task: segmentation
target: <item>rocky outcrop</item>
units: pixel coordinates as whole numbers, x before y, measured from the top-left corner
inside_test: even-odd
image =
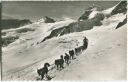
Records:
[[[126,24],[127,22],[127,17],[122,21],[124,22],[119,22],[119,23],[116,28],[117,29],[122,26]]]
[[[20,20],[20,25],[22,26],[27,24],[31,24],[32,22],[28,19],[23,19],[25,20]]]
[[[98,26],[102,25],[101,21],[105,18],[105,16],[102,12],[98,12],[96,11],[100,8],[98,8],[94,6],[89,8],[88,8],[83,15],[79,18],[77,22],[72,23],[67,26],[64,26],[64,27],[52,30],[51,34],[46,37],[42,40],[42,42],[46,40],[47,39],[49,39],[53,37],[62,36],[62,35],[74,32],[79,32],[92,29],[94,26]],[[127,9],[126,10],[127,2],[125,1],[121,1],[120,3],[116,5],[116,7],[112,10],[111,15],[113,15],[119,13],[126,13]],[[126,23],[127,21],[126,19],[118,25],[117,25],[116,29],[117,28]],[[94,10],[95,15],[94,17],[90,19],[89,16]],[[100,11],[102,9],[98,10]]]
[[[86,20],[90,17],[89,16],[92,12],[93,11],[95,10],[100,11],[102,10],[102,8],[94,5],[92,6],[89,7],[89,8],[85,10],[84,14],[83,14],[79,17],[78,21]]]
[[[1,43],[2,41],[2,46],[4,47],[8,45],[18,39],[19,39],[19,36],[6,36],[8,37],[3,37]]]
[[[54,23],[55,21],[55,20],[49,17],[45,16],[44,22],[47,23]]]
[[[126,13],[127,11],[127,1],[121,1],[113,10],[111,13],[111,15],[112,15],[120,13]]]
[[[87,20],[88,19],[90,14],[92,11],[90,10],[86,10],[82,16],[78,19],[78,21],[85,20]]]
[[[46,37],[42,40],[42,42],[53,37],[62,36],[62,35],[71,33],[75,32],[79,32],[92,29],[94,25],[95,26],[99,26],[102,25],[101,20],[105,19],[104,18],[104,15],[102,14],[97,14],[94,18],[85,20],[83,21],[79,21],[72,23],[67,26],[64,26],[64,27],[52,30],[51,34]]]

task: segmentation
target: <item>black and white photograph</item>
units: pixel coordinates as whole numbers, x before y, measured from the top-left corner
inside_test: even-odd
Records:
[[[73,81],[78,81],[82,80],[87,81],[91,80],[96,81],[117,80],[122,81],[120,80],[127,81],[127,0],[107,1],[94,0],[88,1],[78,0],[54,1],[56,0],[50,1],[44,0],[38,1],[24,0],[22,1],[4,0],[0,2],[0,11],[1,17],[0,27],[1,31],[0,36],[1,36],[0,41],[0,48],[1,46],[0,55],[1,53],[0,61],[1,77],[0,77],[2,81],[66,81],[64,80]]]

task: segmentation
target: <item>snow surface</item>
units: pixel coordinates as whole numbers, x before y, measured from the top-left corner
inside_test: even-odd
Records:
[[[85,32],[82,32],[84,36],[84,34],[86,35],[89,40],[89,45],[86,51],[79,55],[76,60],[72,61],[71,65],[63,70],[62,72],[59,72],[55,78],[52,79],[55,80],[92,80],[126,80],[126,72],[127,68],[126,66],[127,46],[126,47],[127,41],[127,35],[126,37],[127,30],[127,26],[126,24],[118,29],[116,30],[112,28],[115,28],[119,20],[122,21],[123,18],[123,17],[120,13],[120,15],[122,18],[122,19],[115,20],[114,22],[110,22],[113,24],[110,24],[105,27],[103,25],[97,28],[96,26],[94,29]],[[108,19],[108,21],[113,20],[113,18],[117,19],[119,15],[116,15]],[[106,22],[105,20],[104,22]]]
[[[97,8],[93,8],[92,12],[90,14],[88,19],[92,19],[93,18],[99,13],[101,12],[97,11]]]
[[[4,71],[3,75],[8,77],[11,79],[16,78],[14,77],[13,76],[13,72],[15,77],[15,72],[17,72],[24,69],[37,63],[41,61],[43,61],[42,66],[45,60],[46,62],[46,60],[50,62],[51,61],[53,62],[54,59],[58,57],[59,59],[60,54],[64,54],[66,50],[67,51],[68,51],[73,48],[77,46],[83,45],[82,44],[83,37],[78,37],[75,35],[64,36],[59,38],[57,38],[57,37],[45,42],[41,43],[41,42],[44,38],[46,36],[54,29],[60,28],[64,26],[66,26],[73,22],[74,22],[74,20],[68,19],[66,20],[54,23],[49,24],[43,23],[39,25],[40,24],[35,23],[28,26],[22,27],[18,29],[26,28],[33,28],[36,30],[33,32],[21,33],[19,36],[21,37],[14,42],[10,44],[6,47],[3,48],[3,67]],[[19,34],[15,32],[17,29],[14,29],[10,31],[6,30],[4,31],[10,34],[11,32],[13,35],[17,35]],[[34,69],[34,70],[38,68],[37,64]],[[40,69],[40,64],[38,64],[39,66]]]
[[[83,40],[85,36],[89,40],[89,44],[87,50],[84,51],[77,56],[75,60],[71,60],[71,64],[68,66],[64,65],[65,67],[62,71],[58,71],[54,69],[53,69],[49,71],[49,75],[55,77],[51,80],[125,80],[126,78],[126,54],[127,56],[126,50],[127,46],[126,45],[126,31],[127,25],[124,25],[118,29],[115,29],[118,23],[122,21],[127,16],[123,14],[117,14],[105,19],[102,21],[103,25],[99,26],[95,26],[93,29],[86,31],[70,33],[59,37],[55,37],[45,41],[46,42],[41,42],[44,38],[46,36],[50,34],[53,29],[62,28],[60,27],[66,26],[75,21],[70,19],[68,19],[64,21],[57,22],[49,24],[43,23],[36,23],[23,27],[26,28],[33,28],[36,30],[32,32],[23,33],[19,34],[20,38],[14,42],[3,48],[3,79],[6,80],[36,80],[38,76],[36,72],[37,68],[41,68],[45,62],[49,62],[54,68],[53,64],[54,60],[59,58],[60,55],[62,55],[70,50],[80,46],[83,44]],[[18,35],[15,31],[16,29],[12,30],[11,29],[11,33]]]
[[[112,11],[116,6],[113,7],[102,11],[102,13],[105,15],[110,15]]]

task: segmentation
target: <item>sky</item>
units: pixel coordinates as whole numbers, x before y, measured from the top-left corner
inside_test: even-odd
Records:
[[[118,3],[118,1],[62,1],[64,2],[60,1],[3,1],[2,4],[2,18],[5,19],[30,19],[31,21],[35,21],[44,17],[44,16],[48,16],[55,19],[61,19],[67,17],[74,19],[78,19],[84,12],[88,7],[94,4],[100,6],[104,9],[106,9],[112,7]]]

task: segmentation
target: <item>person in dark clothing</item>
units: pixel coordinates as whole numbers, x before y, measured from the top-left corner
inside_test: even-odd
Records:
[[[69,50],[70,58],[70,59],[74,59],[74,51],[72,49],[70,52]]]
[[[85,37],[83,41],[83,49],[81,50],[87,49],[88,45],[88,39]]]
[[[75,55],[78,56],[79,51],[76,47],[75,50]]]
[[[57,65],[57,71],[59,69],[63,69],[64,67],[64,59],[62,54],[60,57],[60,59],[56,59],[55,62],[56,67]]]
[[[69,60],[70,58],[68,54],[66,52],[64,58],[65,60],[65,62],[68,66],[69,64]]]
[[[45,63],[43,68],[39,69],[37,69],[37,72],[40,77],[41,74],[41,80],[44,79],[45,74],[47,78],[48,68],[50,65],[49,63]]]

